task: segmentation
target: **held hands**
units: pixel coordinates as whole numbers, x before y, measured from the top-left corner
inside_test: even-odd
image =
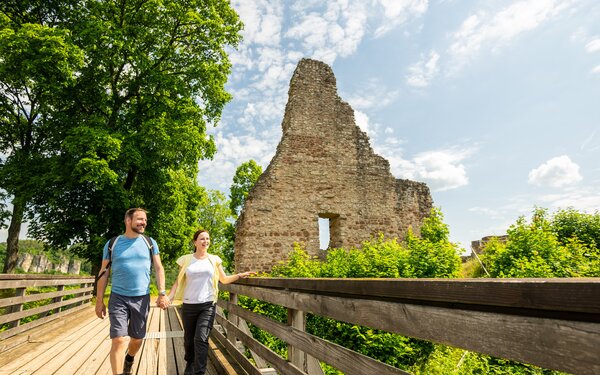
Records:
[[[164,295],[159,295],[158,299],[157,297],[156,305],[160,308],[164,310],[168,308],[171,303],[171,302],[168,296]]]

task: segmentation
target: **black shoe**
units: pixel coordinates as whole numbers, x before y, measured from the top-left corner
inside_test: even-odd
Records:
[[[191,362],[186,362],[186,366],[184,371],[184,375],[192,375],[193,373],[193,363]]]
[[[131,374],[131,372],[133,365],[134,361],[128,361],[127,358],[125,358],[123,368],[123,373],[124,375],[129,374]]]

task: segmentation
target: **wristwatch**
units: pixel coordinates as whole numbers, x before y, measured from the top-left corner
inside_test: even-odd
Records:
[[[162,296],[166,296],[166,292],[167,291],[163,290],[159,292],[159,295]]]

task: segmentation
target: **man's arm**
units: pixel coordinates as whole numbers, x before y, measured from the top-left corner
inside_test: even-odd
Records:
[[[164,268],[160,259],[160,255],[154,253],[153,257],[153,261],[155,269],[156,277],[156,282],[158,290],[159,290],[159,295],[156,303],[160,307],[164,309],[169,306],[169,300],[166,294],[160,294],[165,292],[165,281]]]
[[[106,307],[103,300],[105,291],[107,286],[110,269],[109,269],[98,279],[96,295],[96,304],[95,311],[97,316],[103,320],[106,315]],[[107,266],[110,260],[106,259],[102,261],[101,267],[99,273],[101,273]]]

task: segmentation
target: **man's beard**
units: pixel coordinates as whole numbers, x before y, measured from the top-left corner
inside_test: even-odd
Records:
[[[131,229],[135,232],[139,234],[143,234],[145,230],[145,227],[143,226],[139,228],[136,226],[132,226]]]

